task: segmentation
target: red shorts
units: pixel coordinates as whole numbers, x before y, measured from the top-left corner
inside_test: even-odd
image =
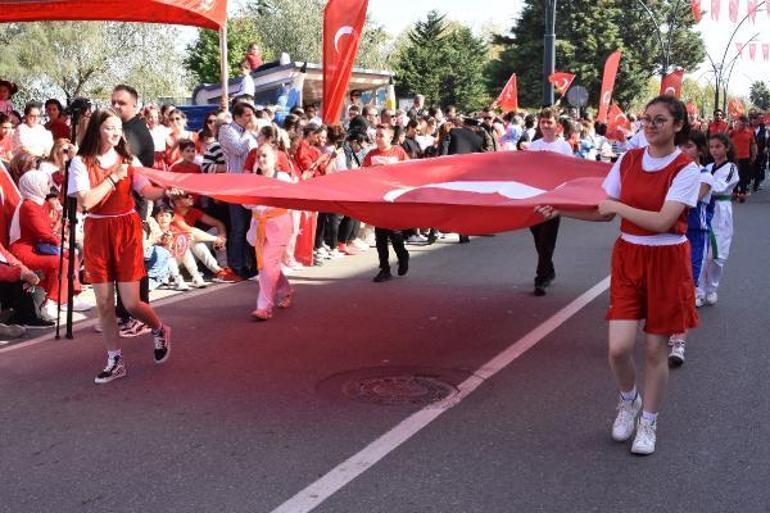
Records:
[[[144,263],[143,238],[140,219],[137,212],[122,216],[101,218],[87,217],[84,226],[84,263],[87,280],[91,283],[134,282],[138,281],[146,275]]]
[[[649,334],[666,335],[681,333],[698,325],[698,316],[695,308],[694,287],[691,264],[691,250],[689,242],[674,245],[660,246],[647,246],[630,243],[619,238],[615,244],[612,257],[610,296],[610,304],[606,319],[611,320],[646,320],[644,331]]]

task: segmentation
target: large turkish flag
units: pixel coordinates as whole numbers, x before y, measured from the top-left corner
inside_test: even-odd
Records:
[[[590,210],[607,196],[600,186],[610,167],[606,164],[547,152],[519,151],[458,155],[433,159],[408,161],[387,166],[336,173],[294,184],[286,183],[252,174],[180,174],[148,169],[138,171],[157,184],[172,187],[234,203],[259,204],[292,209],[341,213],[382,228],[403,229],[418,226],[434,227],[445,231],[472,234],[508,231],[535,225],[544,220],[532,210],[537,205],[546,204],[565,209]]]
[[[17,207],[21,200],[21,197],[17,187],[5,167],[0,162],[0,243],[7,247],[9,231],[11,220]]]
[[[323,123],[334,125],[340,123],[341,111],[348,87],[354,63],[357,53],[366,17],[368,0],[330,0],[324,12],[323,47]]]
[[[599,111],[597,117],[597,121],[607,124],[607,120],[613,92],[621,55],[621,51],[614,51],[607,59],[605,64],[601,92]]]

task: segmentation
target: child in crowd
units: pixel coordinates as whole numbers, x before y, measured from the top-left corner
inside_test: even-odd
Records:
[[[188,139],[184,139],[179,141],[177,145],[178,147],[180,160],[170,166],[169,171],[177,173],[185,173],[200,174],[202,171],[200,165],[195,162],[196,156],[196,143],[193,141]]]
[[[258,269],[259,292],[256,309],[251,315],[257,322],[271,320],[275,306],[285,309],[291,306],[294,292],[281,267],[282,259],[292,232],[292,219],[290,213],[285,209],[262,206],[248,206],[253,212],[252,224],[249,230],[248,241],[254,246],[257,257]],[[266,177],[286,182],[292,182],[291,176],[286,172],[276,170],[276,152],[270,144],[262,144],[257,152],[258,173]]]
[[[12,96],[19,90],[14,83],[7,80],[0,80],[0,114],[4,114],[10,116],[14,112],[11,100]]]
[[[716,133],[709,138],[709,150],[714,162],[708,165],[707,169],[713,177],[711,204],[713,210],[712,231],[715,241],[709,245],[708,257],[704,266],[699,293],[705,305],[715,305],[718,299],[717,291],[720,283],[723,270],[729,254],[733,232],[733,216],[731,200],[733,192],[740,180],[740,175],[737,167],[733,161],[733,147],[730,139],[724,133]]]
[[[194,198],[190,194],[181,196],[173,201],[174,213],[171,223],[172,231],[188,234],[191,253],[215,275],[214,281],[229,283],[241,281],[241,278],[225,265],[224,267],[220,265],[220,261],[226,261],[225,250],[226,240],[226,227],[222,222],[194,207]],[[216,235],[211,234],[196,227],[199,223],[216,230]],[[206,243],[213,243],[213,247],[219,258],[215,258]]]
[[[156,209],[155,217],[160,231],[157,243],[169,250],[174,259],[174,263],[171,268],[171,277],[175,282],[177,290],[187,290],[187,286],[179,271],[179,264],[184,265],[191,277],[193,286],[197,288],[205,288],[207,285],[202,276],[198,268],[194,257],[190,249],[190,238],[188,234],[176,231],[172,225],[174,214],[170,208],[165,206],[161,206]]]
[[[691,245],[691,258],[693,277],[696,293],[696,307],[702,306],[703,302],[701,297],[697,295],[703,265],[708,249],[711,218],[709,206],[713,184],[713,177],[707,168],[701,168],[698,202],[695,208],[690,209],[688,216],[688,226],[686,235]],[[702,131],[692,130],[687,140],[679,146],[682,153],[688,157],[700,167],[708,154],[706,135]],[[686,333],[672,335],[669,342],[670,350],[669,357],[669,364],[673,366],[680,366],[684,363],[685,357]]]
[[[375,227],[375,234],[376,245],[378,253],[380,270],[373,280],[378,283],[388,281],[393,279],[390,269],[388,243],[391,242],[398,258],[398,275],[403,276],[408,273],[409,253],[405,247],[403,233],[399,230],[392,230]],[[388,125],[378,125],[375,138],[376,148],[369,152],[364,159],[362,168],[372,167],[397,163],[409,159],[402,147],[392,145],[394,129]]]

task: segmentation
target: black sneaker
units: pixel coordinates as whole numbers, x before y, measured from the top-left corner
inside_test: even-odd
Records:
[[[399,260],[398,266],[397,273],[399,276],[403,276],[407,274],[409,269],[409,257],[408,255],[405,259],[401,260]]]
[[[106,384],[116,379],[121,378],[126,376],[126,368],[122,356],[118,355],[113,358],[108,358],[107,365],[104,370],[99,373],[94,380],[96,384]]]
[[[378,283],[389,281],[394,279],[389,269],[387,270],[382,270],[377,274],[373,280],[373,282]]]
[[[21,326],[29,330],[36,329],[49,329],[55,327],[56,323],[54,320],[45,319],[41,318],[36,318],[27,320],[20,323]]]
[[[546,292],[545,287],[541,286],[535,286],[534,291],[534,295],[540,297],[545,296]]]
[[[157,332],[153,329],[154,351],[154,360],[156,364],[164,363],[168,358],[170,353],[171,335],[171,328],[164,323]]]

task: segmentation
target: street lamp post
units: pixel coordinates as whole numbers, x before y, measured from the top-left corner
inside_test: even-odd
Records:
[[[554,89],[549,80],[550,75],[555,71],[555,28],[556,8],[557,0],[545,0],[545,20],[544,43],[543,80],[543,106],[549,106],[554,104]]]
[[[644,9],[656,30],[657,38],[660,46],[661,56],[661,77],[665,77],[668,73],[669,68],[671,65],[671,48],[673,40],[673,35],[678,25],[680,4],[681,6],[683,0],[677,0],[672,9],[666,23],[667,35],[667,39],[664,43],[663,34],[664,32],[655,15],[648,5],[642,0],[636,0],[638,5]]]

